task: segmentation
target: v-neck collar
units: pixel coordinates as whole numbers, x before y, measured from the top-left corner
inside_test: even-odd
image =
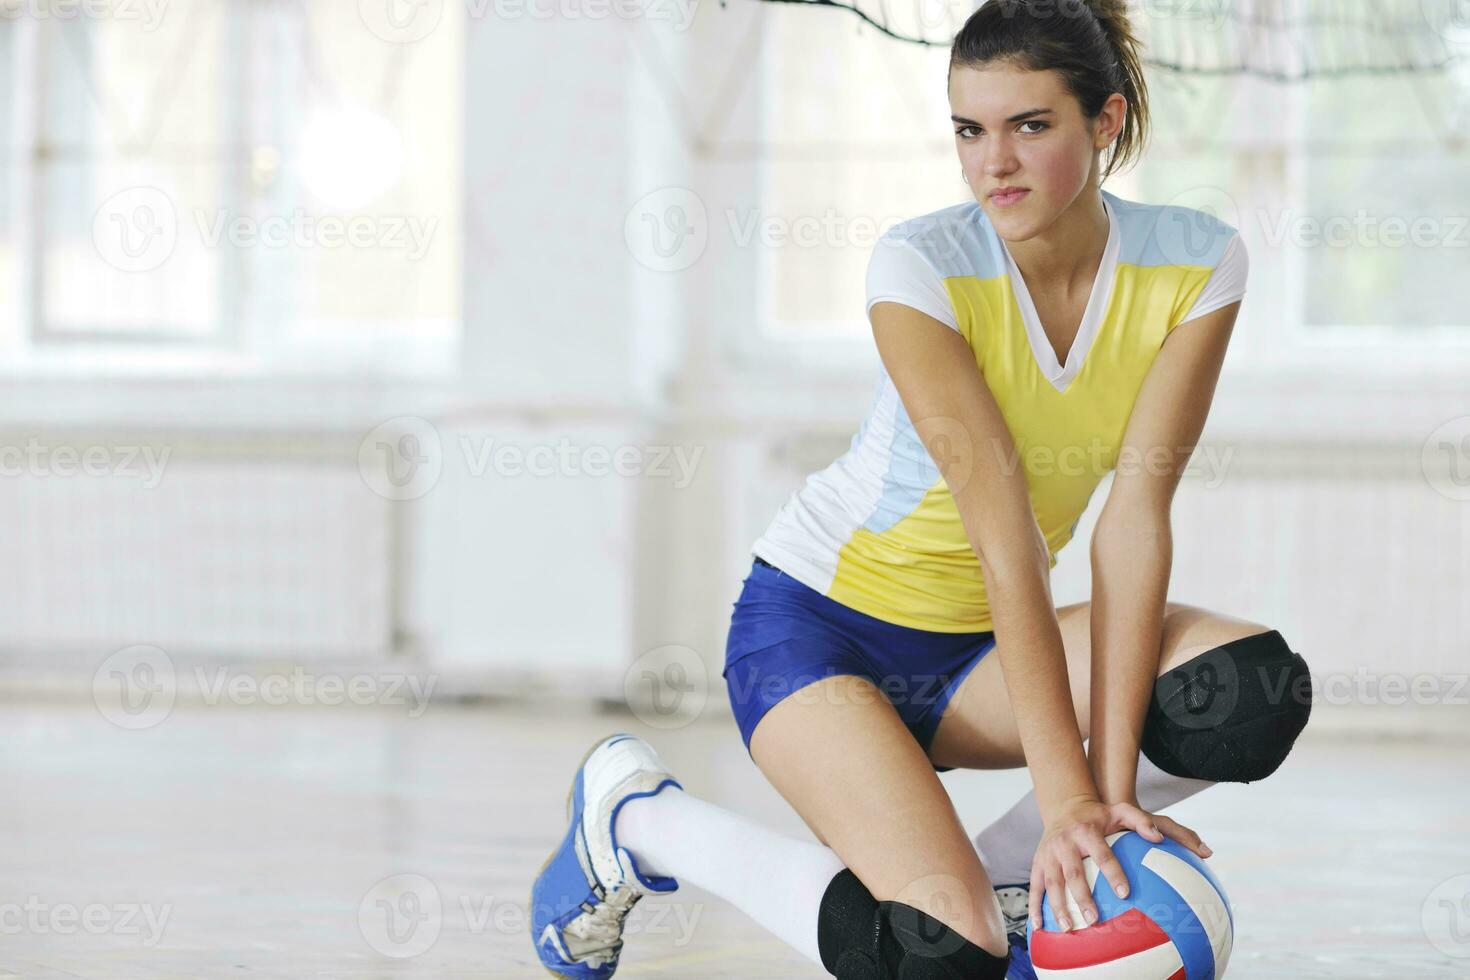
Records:
[[[1103,256],[1076,336],[1068,352],[1065,366],[1059,363],[1055,351],[1044,330],[1026,283],[1004,240],[1000,241],[1012,287],[1035,362],[1042,375],[1059,392],[1065,392],[1080,371],[1104,318],[1113,292],[1120,244],[1119,221],[1107,192],[1102,192],[1103,203],[1109,219],[1109,235]]]

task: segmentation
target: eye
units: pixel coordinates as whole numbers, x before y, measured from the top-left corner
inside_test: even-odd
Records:
[[[1036,120],[1028,120],[1021,125],[1026,126],[1038,126],[1042,128],[1032,131],[1030,134],[1038,133],[1046,129],[1050,128],[1049,124]]]
[[[962,138],[974,138],[965,136],[965,133],[972,130],[976,131],[980,130],[978,126],[965,126],[956,131],[956,134]]]

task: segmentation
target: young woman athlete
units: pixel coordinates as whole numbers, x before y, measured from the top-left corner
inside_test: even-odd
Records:
[[[957,153],[974,200],[896,225],[874,250],[867,275],[868,310],[883,368],[869,414],[845,455],[804,483],[758,540],[728,634],[724,678],[749,756],[822,842],[793,841],[688,794],[644,740],[619,732],[594,745],[572,783],[569,830],[532,891],[532,937],[543,965],[562,977],[607,978],[617,966],[624,915],[642,897],[690,882],[731,902],[835,976],[849,980],[1032,978],[1024,930],[1047,894],[1063,930],[1092,923],[1102,886],[1126,895],[1128,882],[1104,838],[1121,829],[1211,853],[1196,834],[1158,811],[1217,782],[1260,780],[1280,766],[1310,714],[1306,667],[1276,629],[1166,600],[1172,556],[1170,501],[1205,421],[1245,288],[1246,254],[1236,229],[1200,211],[1123,201],[1099,184],[1142,149],[1148,126],[1146,82],[1122,0],[991,0],[970,17],[953,44],[948,84]],[[1034,789],[991,827],[969,838],[936,772],[1028,766]],[[1091,539],[1092,601],[1056,608],[1048,576],[1103,476],[1115,478]],[[1101,879],[1084,876],[1084,857],[1095,859]]]

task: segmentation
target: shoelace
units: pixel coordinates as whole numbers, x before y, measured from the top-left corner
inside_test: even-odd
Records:
[[[595,905],[590,913],[578,918],[566,928],[566,932],[588,941],[598,943],[579,952],[577,960],[595,968],[600,967],[615,959],[622,948],[622,921],[642,894],[629,884],[619,884],[606,894],[603,900]]]

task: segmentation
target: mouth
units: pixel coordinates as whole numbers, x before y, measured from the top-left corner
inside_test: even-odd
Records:
[[[1013,205],[1029,195],[1030,190],[1026,188],[1013,188],[998,188],[990,193],[989,198],[995,205],[1002,207]]]

